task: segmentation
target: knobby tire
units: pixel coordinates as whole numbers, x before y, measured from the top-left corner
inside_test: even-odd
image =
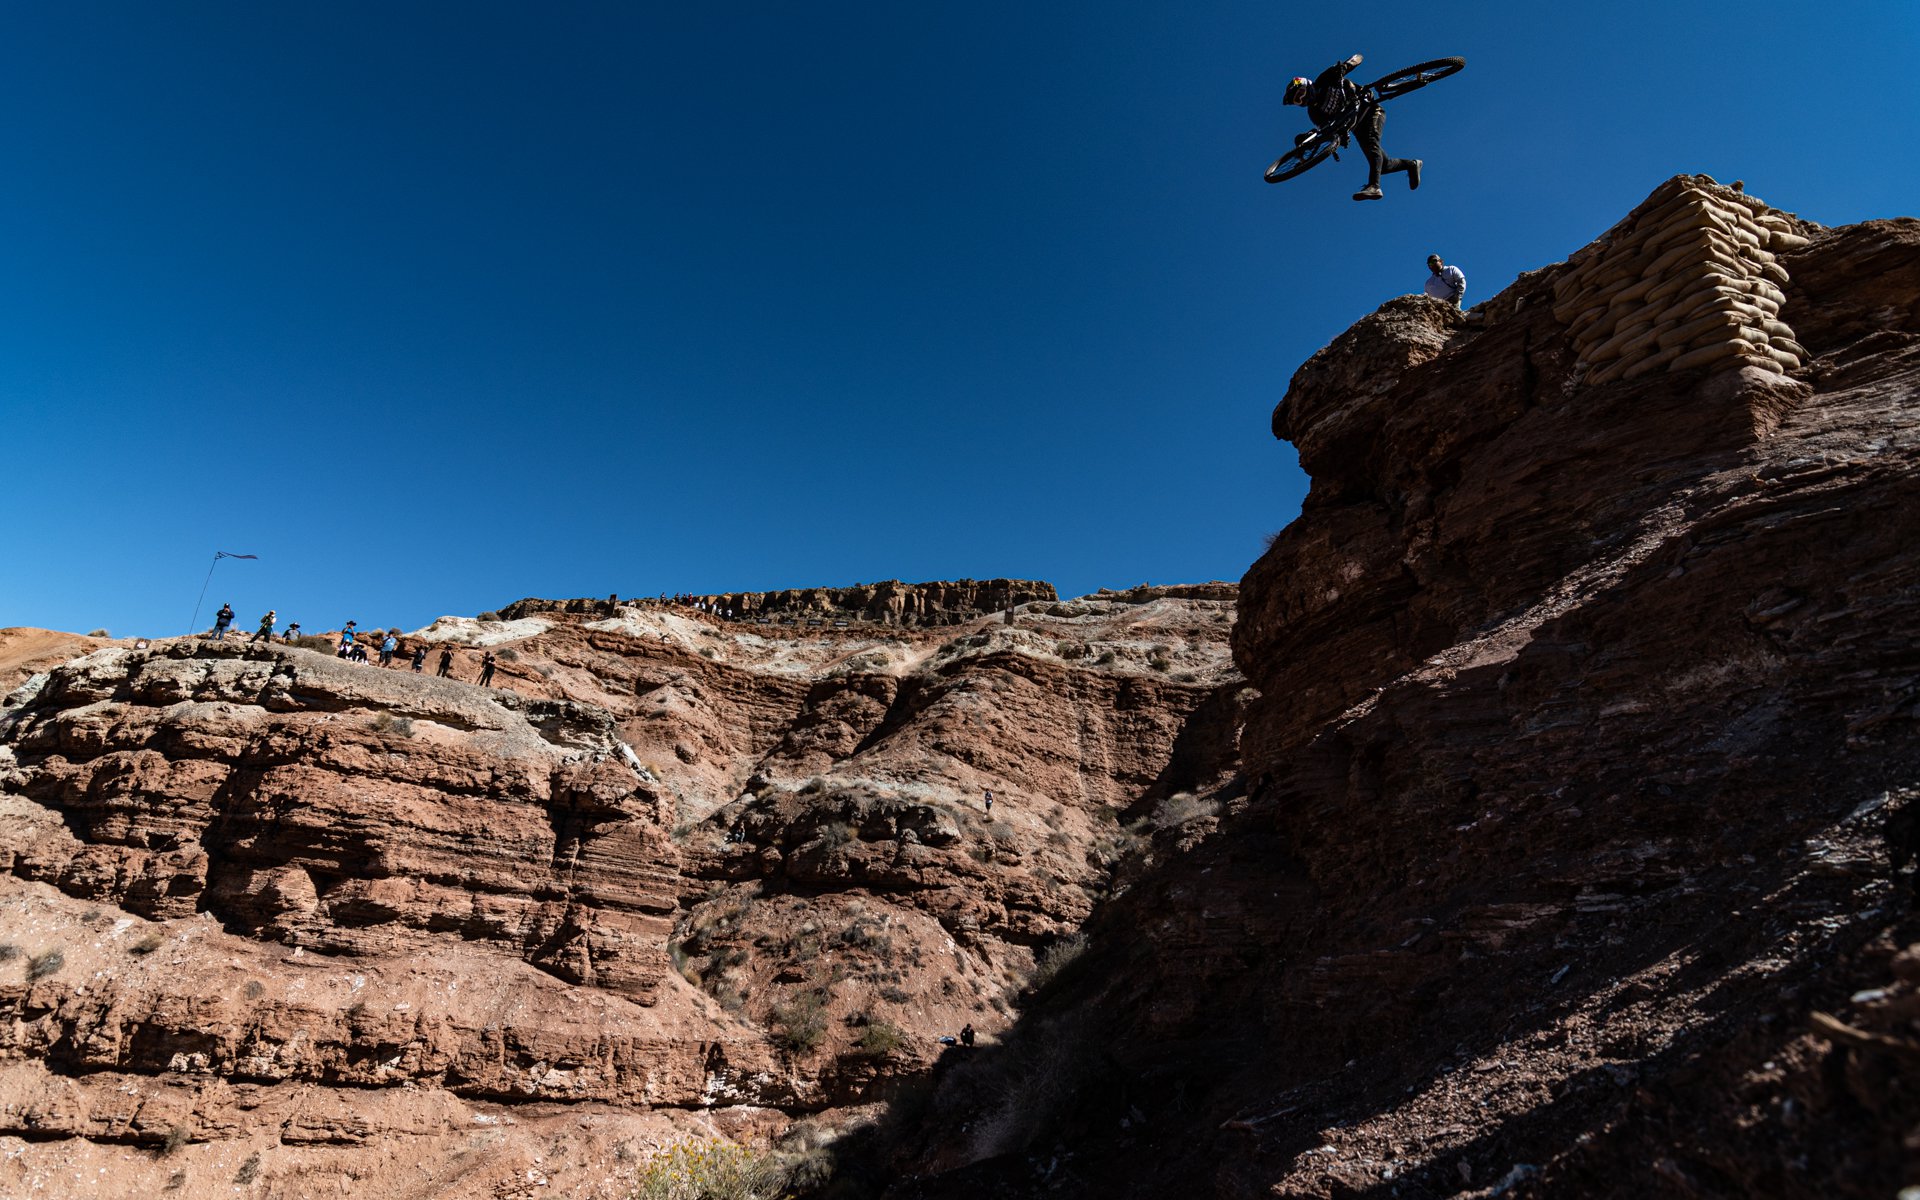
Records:
[[[1389,74],[1369,85],[1368,89],[1382,101],[1406,94],[1459,71],[1465,67],[1465,58],[1449,57],[1421,63]]]

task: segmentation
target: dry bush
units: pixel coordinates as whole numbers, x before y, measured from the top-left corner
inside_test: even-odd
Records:
[[[786,1194],[789,1172],[777,1156],[757,1152],[720,1139],[679,1143],[656,1153],[638,1174],[632,1200],[769,1200]]]
[[[770,1015],[774,1041],[787,1050],[797,1053],[811,1052],[819,1047],[824,1040],[829,1025],[824,996],[818,992],[807,992],[793,997],[789,1002],[774,1007]]]
[[[143,956],[153,952],[165,944],[165,936],[158,929],[148,929],[137,939],[130,944],[128,948],[130,953]]]
[[[58,972],[64,965],[64,954],[59,948],[52,948],[33,955],[28,959],[27,970],[27,979],[34,981],[50,976]]]
[[[1216,816],[1220,806],[1216,800],[1198,798],[1188,792],[1180,792],[1170,797],[1157,806],[1152,819],[1155,829],[1165,829],[1184,824],[1191,821]]]
[[[1037,992],[1055,980],[1067,966],[1082,956],[1087,949],[1088,941],[1084,934],[1077,932],[1056,941],[1037,956],[1034,969],[1028,983]]]
[[[860,1054],[871,1057],[889,1057],[905,1043],[905,1035],[897,1026],[885,1021],[869,1021],[855,1045]]]

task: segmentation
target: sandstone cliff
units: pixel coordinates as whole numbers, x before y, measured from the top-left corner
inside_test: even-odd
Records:
[[[1920,1055],[1920,933],[1906,861],[1920,793],[1920,222],[1905,219],[1822,231],[1698,177],[1673,180],[1598,244],[1464,315],[1420,296],[1390,301],[1303,365],[1274,417],[1314,480],[1303,511],[1242,581],[1234,658],[1258,690],[1242,739],[1248,786],[1210,836],[1166,860],[1093,916],[1079,968],[994,1051],[950,1074],[931,1100],[940,1127],[893,1129],[894,1196],[1194,1194],[1240,1197],[1887,1197],[1911,1179],[1920,1100],[1905,1078]],[[1689,236],[1680,255],[1650,243],[1678,196],[1702,211],[1738,208],[1783,237],[1765,259],[1780,329],[1754,306],[1711,298],[1714,336],[1746,346],[1700,357],[1619,348],[1698,318],[1633,308],[1675,272],[1720,294],[1756,237]]]
[[[1194,599],[1141,595],[1059,603],[1048,601],[946,630],[777,629],[661,606],[526,605],[498,620],[444,619],[406,638],[431,648],[426,673],[357,666],[309,649],[178,639],[143,648],[82,641],[11,694],[0,726],[0,1095],[0,1193],[98,1196],[358,1194],[623,1196],[648,1149],[693,1134],[761,1137],[834,1124],[934,1060],[940,1035],[1005,1027],[1042,950],[1074,931],[1136,855],[1122,823],[1177,796],[1213,793],[1234,778],[1242,683],[1227,659],[1232,591]],[[481,652],[498,655],[493,689],[474,686]]]

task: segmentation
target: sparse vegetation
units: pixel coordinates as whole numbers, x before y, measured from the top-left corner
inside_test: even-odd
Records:
[[[631,1200],[770,1200],[785,1193],[790,1173],[776,1155],[756,1152],[720,1139],[679,1143],[656,1153],[639,1172]]]
[[[87,636],[95,638],[110,638],[112,635],[106,628],[97,628],[89,632]]]
[[[259,980],[249,980],[244,990],[245,997],[250,1000],[257,1000],[265,994],[265,987]]]
[[[818,839],[829,848],[836,848],[852,842],[855,838],[855,831],[849,823],[837,822],[821,826],[818,831]]]
[[[27,965],[27,978],[31,981],[36,981],[50,976],[58,972],[64,965],[64,954],[59,948],[52,948],[30,956]]]
[[[151,953],[164,945],[165,939],[160,930],[149,928],[137,939],[130,943],[128,948],[130,953],[143,956]]]
[[[818,1048],[824,1040],[828,1025],[825,996],[816,990],[795,996],[787,1003],[775,1006],[770,1015],[775,1043],[792,1052],[799,1053],[810,1052]]]
[[[371,720],[371,728],[377,732],[400,738],[412,737],[414,731],[413,723],[409,717],[397,717],[390,712],[382,711]]]
[[[1171,660],[1163,653],[1155,653],[1148,658],[1148,664],[1151,669],[1162,672],[1168,671],[1171,666]]]
[[[1028,982],[1035,991],[1041,990],[1056,979],[1072,963],[1085,953],[1088,943],[1084,934],[1076,932],[1060,939],[1048,947],[1037,956],[1033,972]]]
[[[1187,792],[1180,792],[1161,802],[1154,812],[1152,820],[1155,828],[1165,829],[1184,824],[1190,821],[1211,817],[1218,813],[1219,805],[1217,801],[1199,798]]]
[[[497,622],[501,619],[500,614],[496,611],[488,610],[477,615],[476,620],[484,622]]]
[[[496,655],[498,660],[506,662],[510,662],[517,661],[519,657],[517,650],[511,647],[507,647],[499,650]]]
[[[189,1128],[184,1124],[176,1124],[169,1129],[160,1150],[161,1157],[169,1156],[176,1153],[191,1142],[191,1134]]]
[[[1102,651],[1095,660],[1096,665],[1109,665],[1116,661],[1116,652],[1110,648]]]
[[[0,962],[10,961],[21,956],[23,952],[18,945],[11,943],[0,943]]]
[[[905,1043],[905,1036],[899,1028],[886,1021],[869,1021],[855,1045],[859,1053],[869,1057],[889,1057]]]
[[[248,1156],[236,1173],[233,1182],[238,1185],[243,1185],[251,1183],[257,1178],[261,1162],[261,1154],[256,1151]]]

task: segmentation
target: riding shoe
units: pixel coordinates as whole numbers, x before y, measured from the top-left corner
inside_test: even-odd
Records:
[[[1356,201],[1378,200],[1383,198],[1383,194],[1378,184],[1372,184],[1353,194],[1352,199]]]
[[[1422,160],[1416,159],[1411,160],[1406,172],[1408,176],[1410,190],[1416,190],[1420,187],[1421,179]]]

